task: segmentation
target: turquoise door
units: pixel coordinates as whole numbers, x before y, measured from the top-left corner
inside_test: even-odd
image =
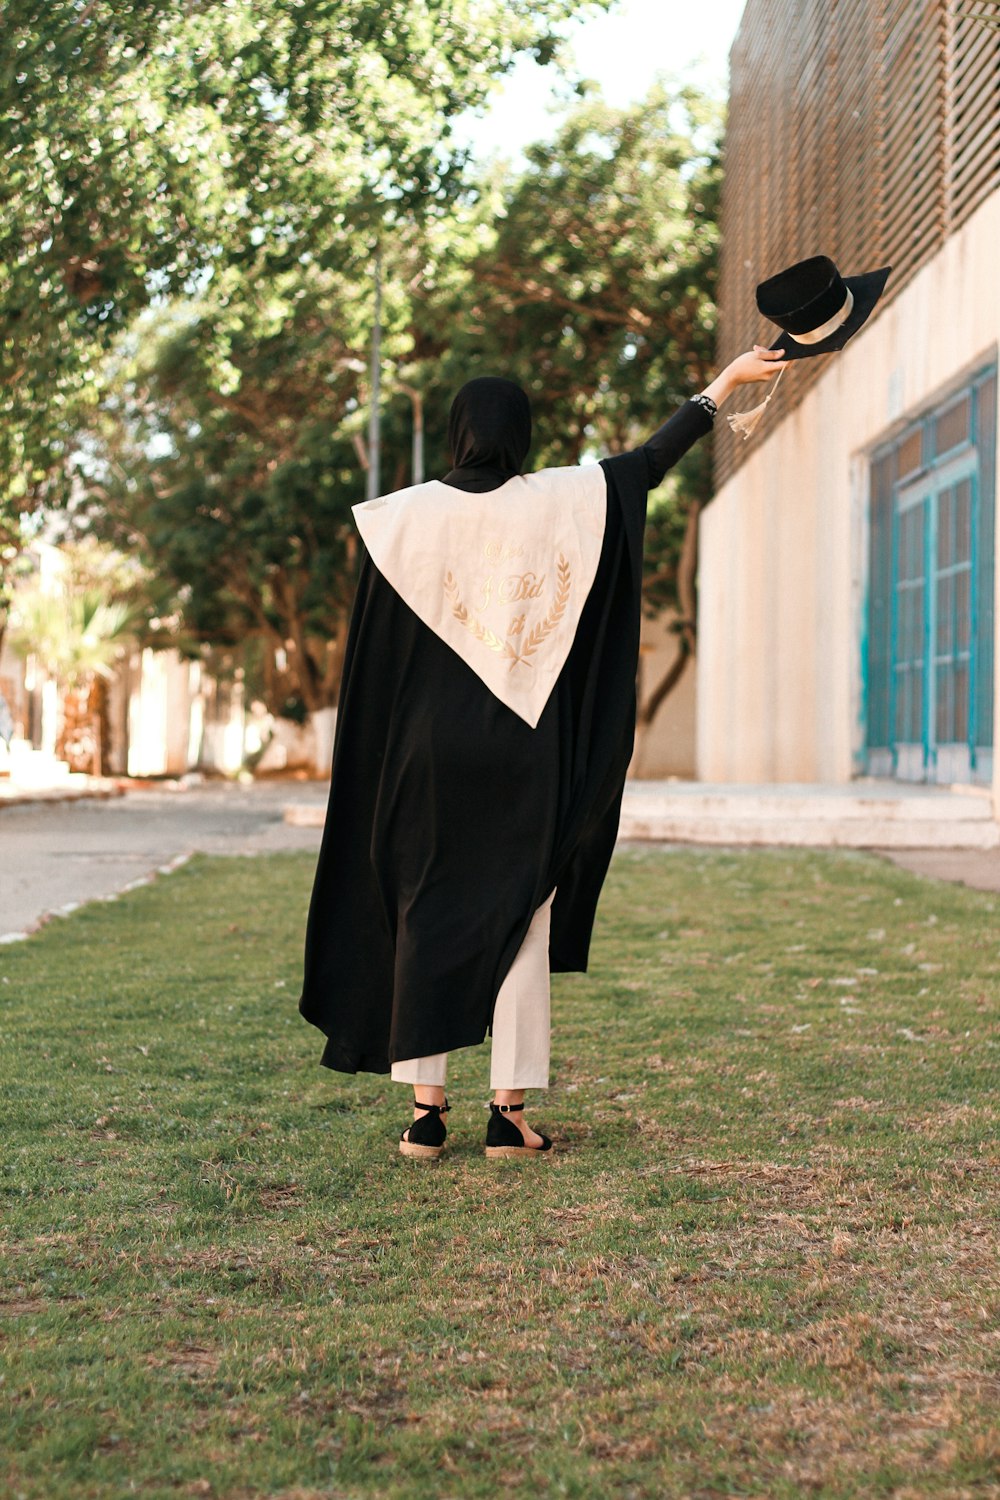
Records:
[[[941,782],[972,781],[976,750],[974,685],[975,597],[973,570],[974,501],[976,466],[974,453],[917,485],[899,490],[897,501],[897,545],[892,621],[892,667],[890,721],[894,727],[895,776],[904,780]]]
[[[994,669],[993,634],[994,471],[995,467],[996,371],[986,371],[957,398],[911,427],[901,439],[875,456],[872,467],[867,626],[865,653],[866,771],[909,781],[990,783],[992,776]]]

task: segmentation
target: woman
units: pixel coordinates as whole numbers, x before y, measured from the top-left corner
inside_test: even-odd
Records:
[[[613,852],[634,731],[646,494],[710,427],[717,409],[740,384],[772,380],[783,367],[781,353],[754,346],[687,402],[642,446],[597,464],[522,474],[531,439],[530,405],[523,389],[504,379],[473,379],[455,397],[448,424],[454,468],[443,478],[353,507],[364,547],[341,687],[329,806],[309,914],[301,1013],[328,1037],[321,1063],[338,1071],[386,1073],[414,1087],[414,1119],[399,1141],[404,1155],[438,1157],[443,1149],[447,1053],[492,1038],[489,1156],[542,1156],[552,1142],[523,1121],[524,1090],[549,1086],[549,972],[585,971],[598,896]]]

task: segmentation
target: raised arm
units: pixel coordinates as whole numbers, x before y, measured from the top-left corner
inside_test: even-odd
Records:
[[[754,350],[741,355],[727,366],[704,390],[683,403],[640,448],[647,462],[649,489],[656,488],[668,472],[697,440],[711,429],[718,410],[735,389],[744,384],[775,379],[784,364],[781,350],[772,351],[760,346],[754,346]]]

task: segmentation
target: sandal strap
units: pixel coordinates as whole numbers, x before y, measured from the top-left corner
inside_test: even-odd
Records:
[[[440,1114],[450,1111],[451,1107],[446,1098],[444,1105],[430,1104],[424,1104],[414,1100],[414,1107],[420,1109],[433,1113]]]
[[[516,1104],[497,1104],[491,1101],[491,1108],[499,1112],[504,1113],[519,1111],[523,1110],[525,1106],[523,1102]]]

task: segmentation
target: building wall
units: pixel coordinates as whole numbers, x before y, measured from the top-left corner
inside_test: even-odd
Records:
[[[150,776],[182,773],[188,769],[187,753],[190,721],[190,665],[173,651],[154,651],[146,648],[139,656],[139,670],[134,675],[129,703],[129,724],[127,770],[130,776]]]
[[[1000,186],[1000,28],[982,25],[954,0],[747,0],[730,56],[731,77],[721,214],[723,231],[719,283],[719,358],[723,364],[757,340],[772,342],[776,331],[756,312],[754,285],[797,260],[823,252],[847,275],[888,265],[894,268],[873,319],[881,319],[909,281]],[[794,408],[826,372],[823,360],[800,365],[794,384],[784,378],[768,410],[772,424]],[[717,485],[727,481],[752,450],[723,425],[714,446]]]
[[[681,678],[663,703],[648,727],[637,726],[635,746],[629,773],[631,777],[651,779],[674,776],[691,780],[695,774],[697,670],[694,662],[689,662]],[[643,702],[669,670],[677,655],[677,636],[670,628],[673,615],[667,612],[653,619],[642,619],[639,679],[640,698]]]
[[[746,445],[746,455],[702,514],[700,543],[697,767],[700,778],[715,781],[847,781],[855,770],[863,738],[861,660],[864,621],[869,451],[995,356],[1000,333],[1000,279],[997,275],[997,247],[1000,243],[1000,191],[994,192],[843,351],[822,361],[825,367],[801,401],[777,425],[769,414]],[[724,412],[754,405],[758,393],[748,390],[733,397]],[[781,383],[794,384],[798,372],[792,365]]]
[[[108,703],[110,742],[105,774],[138,776],[178,776],[194,768],[231,775],[240,770],[247,752],[259,748],[258,728],[251,726],[239,657],[222,661],[227,670],[214,673],[204,663],[182,657],[176,650],[132,649],[122,652],[109,686]],[[54,758],[62,719],[62,700],[58,683],[46,673],[44,664],[32,655],[25,660],[13,651],[8,634],[0,644],[0,687],[14,718],[13,753],[0,752],[0,773],[39,785],[62,778],[68,770],[67,764]],[[62,586],[66,561],[58,546],[39,540],[25,554],[35,565],[31,580],[56,593]]]
[[[247,721],[241,672],[233,680],[220,681],[204,671],[200,663],[183,658],[174,650],[155,651],[147,649],[134,653],[122,677],[120,692],[127,704],[127,769],[130,776],[179,775],[195,768],[233,774],[242,766],[247,745]]]

